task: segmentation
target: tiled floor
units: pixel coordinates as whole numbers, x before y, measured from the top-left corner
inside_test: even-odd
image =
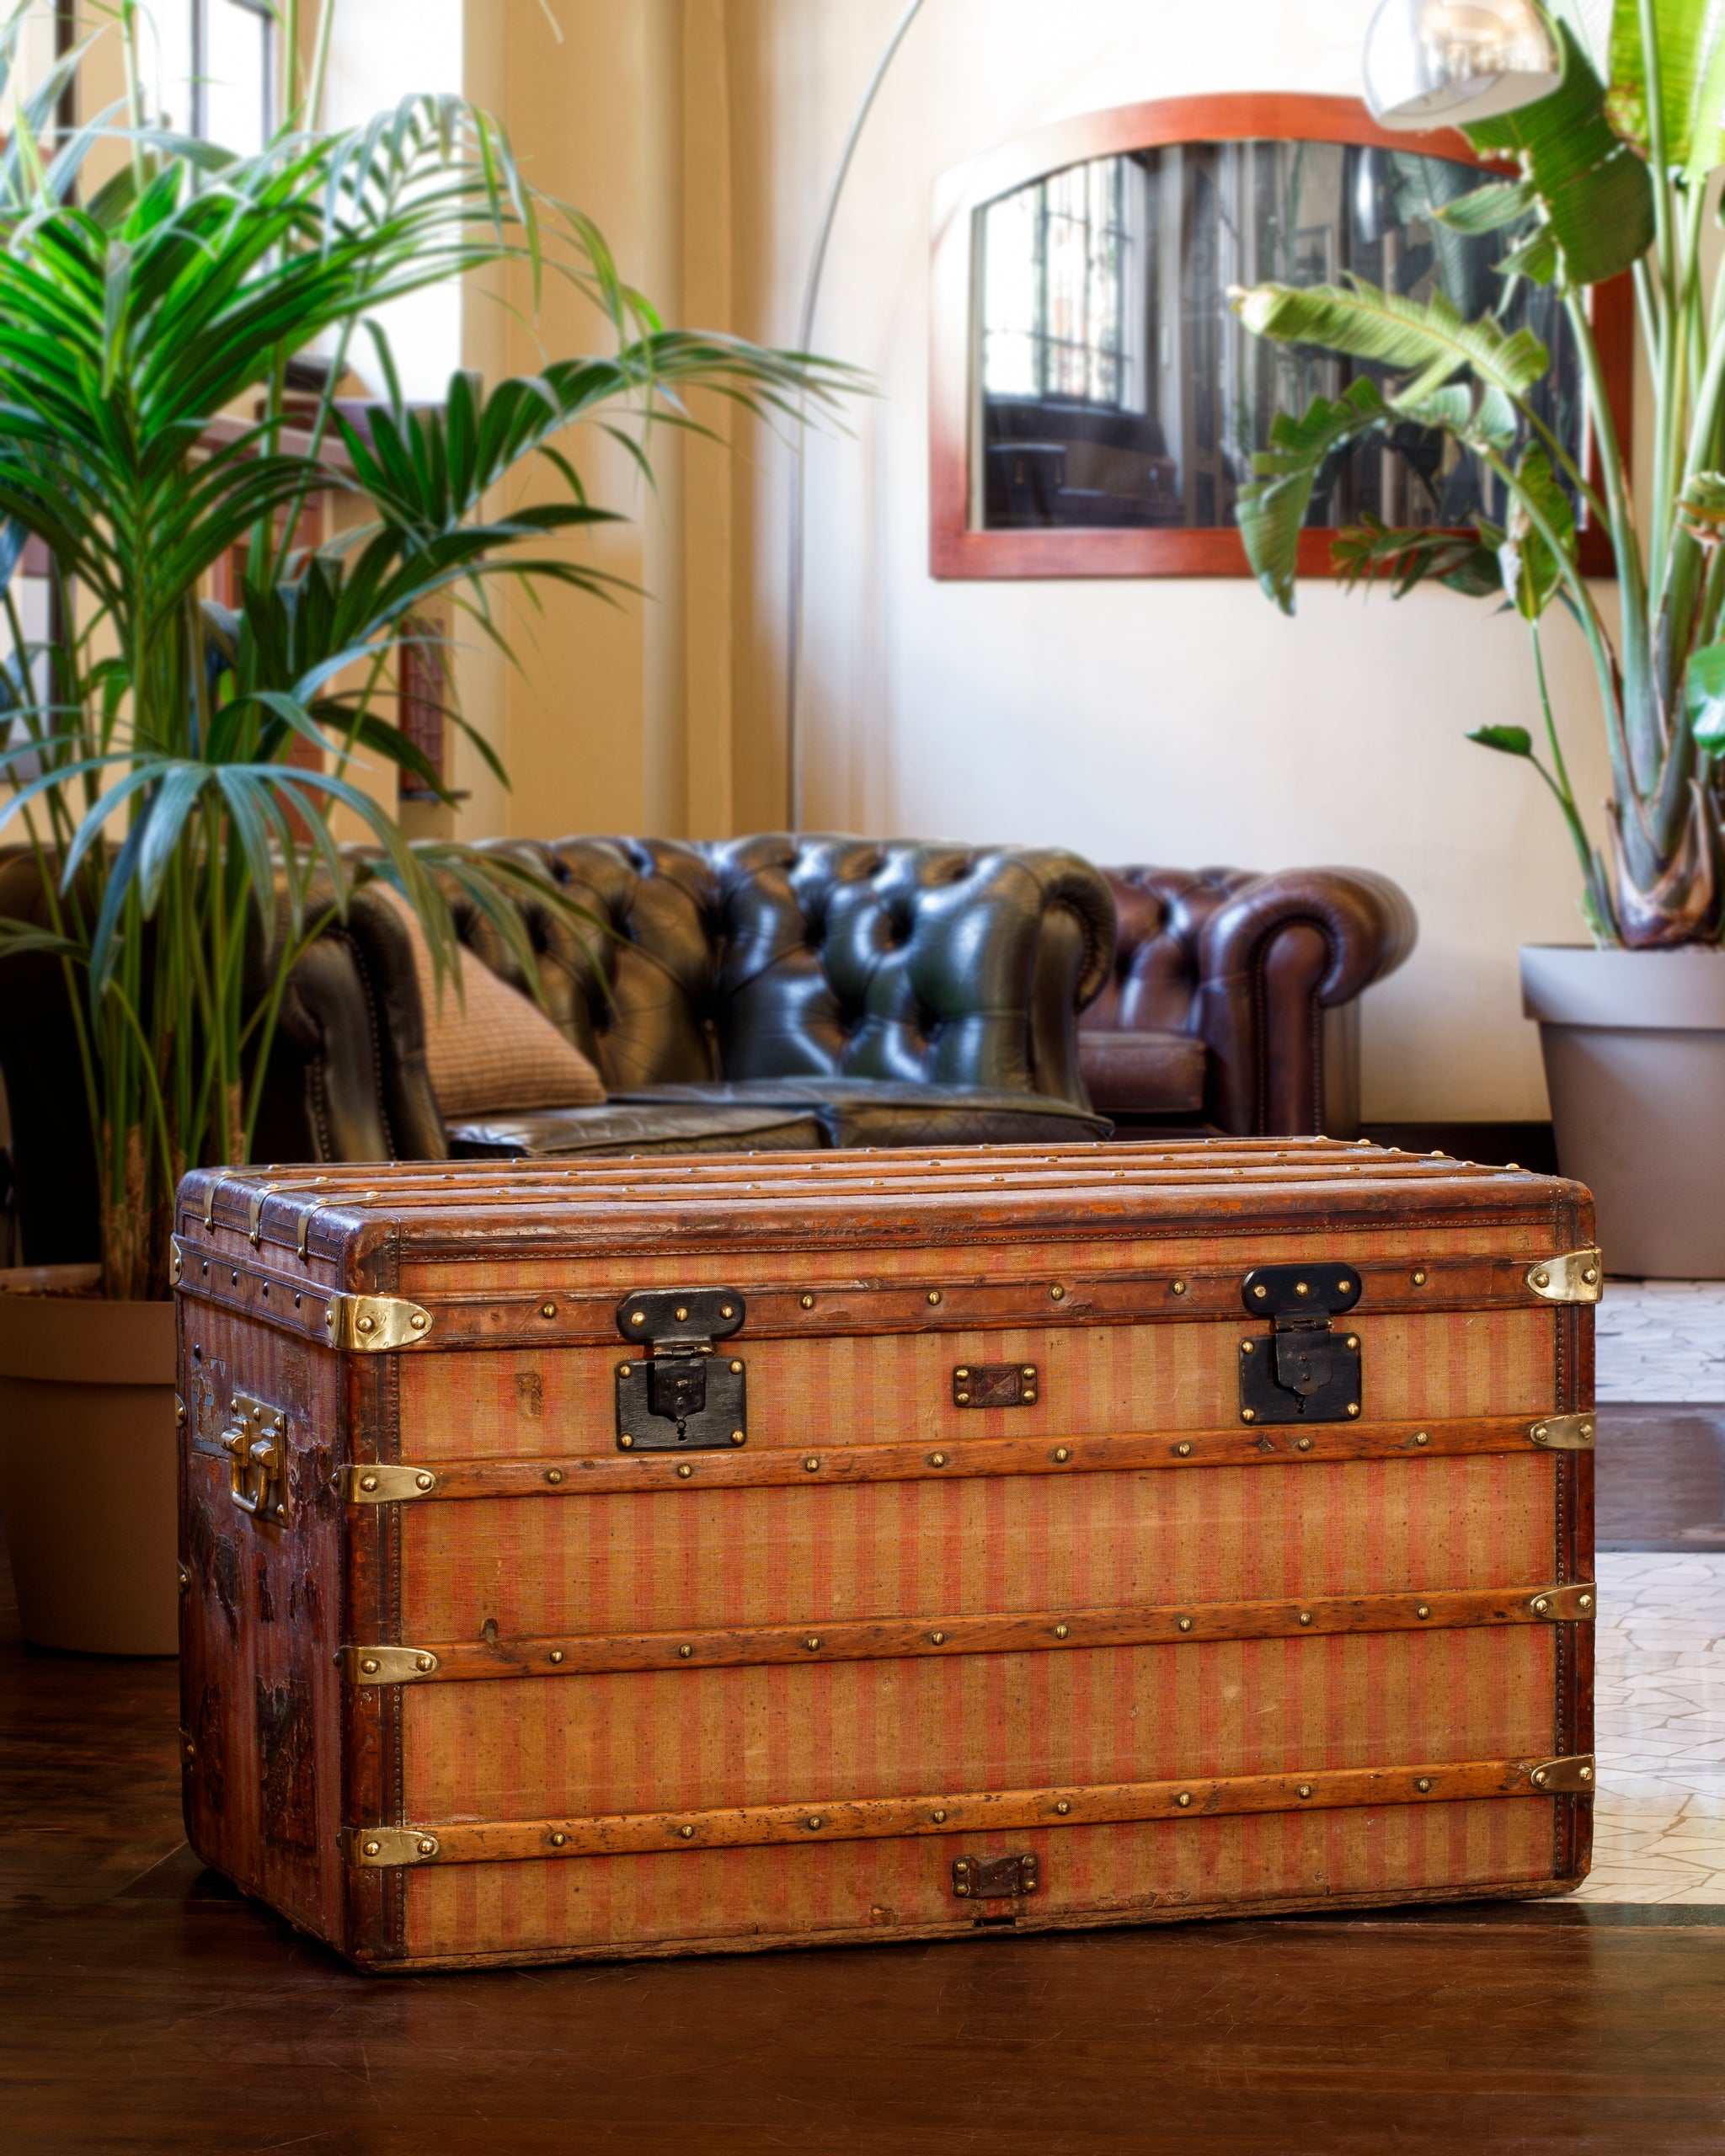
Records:
[[[1725,1282],[1610,1280],[1596,1316],[1597,1397],[1601,1402],[1725,1403]]]
[[[1605,1902],[1725,1903],[1725,1555],[1602,1553],[1598,1561],[1600,1598],[1596,1641],[1598,1797],[1595,1806],[1594,1867],[1580,1897]]]

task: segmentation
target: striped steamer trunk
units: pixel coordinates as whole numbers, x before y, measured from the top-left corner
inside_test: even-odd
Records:
[[[1586,1874],[1591,1814],[1592,1315],[1601,1278],[1588,1194],[1573,1183],[1322,1140],[889,1153],[198,1172],[180,1189],[175,1248],[184,1445],[181,1579],[186,1816],[198,1854],[366,1969],[410,1969],[911,1938],[1568,1890]]]

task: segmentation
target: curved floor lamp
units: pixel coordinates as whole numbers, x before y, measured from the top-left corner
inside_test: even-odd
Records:
[[[786,811],[788,829],[793,833],[801,830],[803,780],[799,700],[805,539],[804,517],[805,431],[799,430],[793,441],[788,521],[788,576],[786,636]],[[852,120],[830,182],[809,265],[799,318],[797,346],[804,353],[811,350],[814,320],[829,243],[856,149],[885,77],[924,0],[909,0],[881,52]]]

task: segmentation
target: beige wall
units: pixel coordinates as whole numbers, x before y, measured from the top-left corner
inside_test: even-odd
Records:
[[[1535,1041],[1519,1013],[1515,943],[1577,937],[1573,860],[1537,780],[1463,739],[1468,726],[1533,720],[1532,670],[1519,625],[1443,591],[1367,602],[1313,584],[1289,623],[1245,581],[932,582],[927,567],[927,275],[931,187],[943,171],[1049,119],[1141,98],[1247,87],[1353,93],[1369,0],[1233,0],[1220,9],[1168,0],[926,0],[864,139],[836,232],[815,343],[873,372],[881,393],[810,447],[805,712],[809,825],[1067,844],[1104,862],[1362,862],[1396,875],[1419,908],[1423,942],[1412,963],[1368,1000],[1364,1024],[1366,1113],[1373,1118],[1535,1116],[1545,1109]],[[557,0],[559,45],[537,0],[468,0],[468,89],[504,113],[531,177],[590,210],[668,316],[788,340],[826,179],[856,99],[902,0]],[[724,831],[775,827],[781,817],[786,449],[753,429],[746,461],[664,444],[661,497],[644,500],[618,452],[589,449],[595,490],[639,520],[592,545],[593,558],[651,592],[612,612],[557,595],[539,620],[515,616],[527,671],[480,699],[512,766],[511,829]],[[1583,798],[1603,795],[1583,655],[1566,625],[1552,629],[1551,675]],[[469,357],[525,368],[537,349],[531,331],[469,308]],[[555,352],[591,339],[592,317],[552,294],[537,334]],[[500,803],[479,793],[465,822],[497,829]]]

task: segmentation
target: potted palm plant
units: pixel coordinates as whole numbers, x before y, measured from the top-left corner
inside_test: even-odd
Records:
[[[1455,119],[1502,175],[1433,213],[1456,232],[1491,236],[1500,249],[1492,308],[1469,320],[1441,291],[1421,301],[1359,282],[1300,289],[1269,283],[1233,296],[1246,325],[1263,336],[1348,356],[1357,369],[1343,394],[1277,417],[1238,512],[1249,558],[1267,592],[1291,611],[1298,535],[1321,472],[1357,444],[1409,426],[1448,437],[1478,459],[1499,488],[1503,514],[1465,534],[1366,524],[1338,537],[1335,563],[1345,579],[1385,579],[1399,595],[1429,579],[1517,609],[1531,638],[1535,725],[1480,728],[1469,738],[1531,767],[1550,791],[1577,853],[1586,945],[1523,949],[1524,1002],[1540,1022],[1562,1165],[1593,1187],[1613,1269],[1678,1277],[1725,1274],[1725,1159],[1710,1136],[1712,1106],[1725,1089],[1725,957],[1722,957],[1721,792],[1725,719],[1725,283],[1715,287],[1703,246],[1712,178],[1725,157],[1725,19],[1701,0],[1616,0],[1605,44],[1593,51],[1579,24],[1518,0],[1435,13],[1435,0],[1386,0],[1367,40],[1367,88],[1385,124],[1418,126]],[[1595,286],[1631,272],[1653,379],[1652,458],[1632,494],[1628,455],[1606,398],[1589,298]],[[1589,651],[1612,785],[1595,836],[1571,786],[1562,743],[1578,715],[1551,707],[1541,647],[1553,607],[1578,629]],[[1535,336],[1501,325],[1506,303],[1522,279],[1551,286],[1574,344],[1590,413],[1592,462],[1544,421],[1534,398],[1550,356]],[[1609,535],[1619,587],[1616,622],[1578,567],[1577,526],[1584,520]]]
[[[29,1634],[49,1645],[120,1652],[174,1651],[174,1349],[167,1269],[174,1191],[186,1168],[248,1159],[282,995],[295,963],[369,875],[386,878],[417,915],[441,966],[457,950],[440,880],[453,879],[519,942],[509,863],[451,845],[412,844],[354,773],[357,758],[401,766],[423,794],[444,782],[391,718],[393,659],[440,604],[478,633],[499,634],[489,596],[499,580],[600,592],[602,572],[549,542],[604,520],[558,440],[582,422],[692,424],[678,398],[692,384],[789,415],[833,397],[841,371],[724,337],[667,330],[623,280],[590,221],[526,187],[495,124],[458,99],[417,99],[354,134],[318,131],[318,82],[296,68],[286,118],[261,155],[236,157],[152,124],[139,99],[136,8],[122,0],[131,109],[57,143],[45,131],[83,56],[74,52],[26,98],[0,159],[0,600],[12,647],[1,668],[6,837],[29,850],[33,906],[0,923],[0,954],[61,969],[96,1151],[102,1248],[83,1295],[0,1295],[0,1495]],[[607,349],[489,386],[458,373],[439,404],[404,403],[376,310],[406,291],[515,260],[574,282],[593,299]],[[24,634],[12,575],[31,540],[49,557],[59,630],[45,644]],[[312,495],[347,496],[356,512],[325,544],[302,547],[295,534]],[[388,393],[357,413],[335,394],[357,338]],[[243,557],[232,606],[211,602],[211,571]],[[92,150],[121,145],[112,177],[79,189]],[[19,54],[23,9],[0,38],[0,97]],[[289,367],[315,345],[325,358],[288,398]],[[336,843],[341,812],[365,835],[368,861]]]

